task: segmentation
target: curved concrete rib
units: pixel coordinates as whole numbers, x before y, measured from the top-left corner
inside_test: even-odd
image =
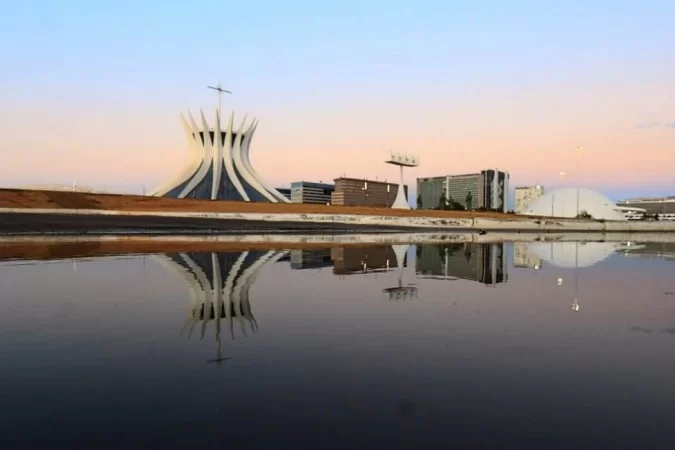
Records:
[[[218,196],[218,191],[220,186],[221,174],[221,170],[222,166],[221,161],[223,157],[223,149],[221,135],[220,115],[218,110],[216,110],[216,122],[214,132],[215,147],[214,156],[212,162],[212,167],[213,173],[211,191],[211,200],[216,200]]]
[[[226,172],[229,178],[244,201],[250,201],[250,200],[235,172],[232,156],[232,152],[233,144],[232,140],[233,129],[234,113],[232,113],[228,122],[223,156],[223,160]],[[237,141],[242,137],[237,136]]]
[[[215,339],[218,340],[220,335],[220,308],[222,304],[222,281],[219,262],[216,252],[211,252],[211,260],[213,279],[213,284],[212,288],[215,299],[214,316],[216,327],[216,332]],[[203,325],[203,331],[205,331],[205,325]]]
[[[182,112],[180,115],[181,124],[187,140],[190,151],[190,160],[187,166],[176,176],[158,187],[150,193],[150,196],[163,196],[172,189],[186,182],[191,177],[195,175],[201,164],[204,157],[203,147],[197,144],[196,139],[200,139],[194,134],[198,131],[188,124]]]
[[[203,128],[202,134],[203,138],[204,158],[201,166],[195,175],[180,193],[178,198],[184,198],[192,192],[204,179],[212,165],[213,153],[209,131],[203,111],[201,111],[202,124]],[[199,141],[199,131],[194,123],[194,120],[190,114],[191,120],[195,126],[195,140]]]
[[[247,184],[257,191],[271,202],[276,203],[277,199],[265,189],[249,171],[243,161],[242,152],[243,148],[248,145],[250,138],[249,136],[255,120],[252,121],[248,129],[245,129],[246,116],[245,116],[237,132],[237,137],[232,151],[234,163],[239,173]]]
[[[268,185],[262,177],[255,171],[250,162],[250,143],[259,123],[254,119],[249,130],[246,134],[245,140],[242,146],[242,161],[248,172],[255,178],[259,185],[263,187],[263,189],[273,195],[279,202],[290,203],[291,201],[280,193],[274,188]]]

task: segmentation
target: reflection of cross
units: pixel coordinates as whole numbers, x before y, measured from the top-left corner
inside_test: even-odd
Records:
[[[217,363],[218,367],[222,367],[222,362],[229,360],[232,357],[223,357],[221,353],[221,343],[219,339],[218,344],[217,357],[214,359],[205,361],[208,363]]]

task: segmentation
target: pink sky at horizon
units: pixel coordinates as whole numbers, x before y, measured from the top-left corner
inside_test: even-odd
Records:
[[[511,186],[538,184],[551,187],[576,182],[576,145],[583,146],[581,184],[601,190],[638,186],[675,187],[671,179],[675,161],[675,128],[665,126],[675,120],[675,106],[666,98],[675,98],[673,87],[659,77],[636,84],[617,77],[611,82],[555,82],[524,85],[521,89],[476,83],[461,90],[443,90],[436,86],[420,86],[405,94],[397,94],[393,86],[374,87],[340,95],[308,96],[289,104],[278,98],[268,104],[261,100],[223,98],[223,110],[235,109],[235,123],[247,112],[261,120],[252,144],[251,160],[261,174],[282,188],[297,180],[328,181],[341,175],[397,181],[397,169],[382,163],[390,149],[420,155],[421,167],[407,171],[406,182],[413,185],[416,177],[477,172],[484,168],[501,168],[511,172]],[[187,145],[178,119],[185,107],[169,99],[142,98],[80,97],[59,108],[67,95],[12,106],[12,116],[1,124],[6,147],[17,151],[2,153],[0,172],[4,187],[39,183],[108,186],[145,186],[148,191],[180,169],[188,159]],[[215,98],[200,92],[202,103],[189,105],[194,114],[202,106],[209,121],[213,122]],[[559,179],[559,171],[567,172],[564,183]]]

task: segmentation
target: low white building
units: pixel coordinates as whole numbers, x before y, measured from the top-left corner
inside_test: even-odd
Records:
[[[516,187],[514,191],[514,201],[515,199],[514,212],[517,214],[521,214],[525,212],[533,201],[539,198],[544,195],[544,190],[543,186],[536,185],[538,186]]]

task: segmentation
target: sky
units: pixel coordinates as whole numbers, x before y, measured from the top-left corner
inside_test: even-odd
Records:
[[[282,188],[297,180],[328,181],[341,175],[397,181],[397,169],[383,162],[391,150],[420,156],[420,166],[405,173],[407,184],[419,177],[476,172],[487,167],[509,170],[512,187],[542,183],[547,189],[579,183],[614,198],[675,194],[675,1],[488,2],[413,1],[180,1],[33,1],[7,2],[0,17],[0,134],[0,186],[71,183],[122,192],[150,191],[189,161],[188,147],[178,118],[181,112],[201,110],[213,121],[218,97],[205,87],[219,82],[234,93],[222,98],[223,111],[235,111],[235,122],[247,115],[261,121],[251,145],[251,162],[266,179]],[[584,148],[578,160],[574,148]]]

